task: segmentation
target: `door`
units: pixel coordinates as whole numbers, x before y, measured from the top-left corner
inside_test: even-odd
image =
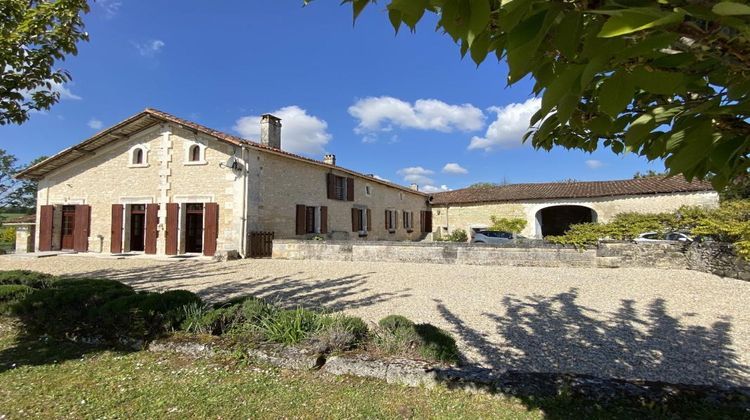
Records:
[[[185,251],[188,253],[202,253],[203,249],[203,204],[198,204],[192,203],[186,205],[186,224],[185,247]]]
[[[138,205],[131,205],[130,220],[130,251],[144,251],[145,247],[145,219],[146,213],[145,205],[140,204]]]
[[[50,205],[43,205],[40,207],[39,228],[39,251],[52,251],[53,233],[53,222],[54,206]]]
[[[167,206],[166,235],[166,246],[165,253],[168,255],[177,255],[178,251],[178,237],[179,215],[180,205],[177,203],[168,203]]]
[[[76,205],[75,207],[74,232],[73,249],[77,252],[87,252],[89,243],[90,222],[91,208],[89,205]]]
[[[111,239],[110,252],[114,254],[122,252],[123,224],[123,210],[124,206],[121,204],[113,204],[111,214]]]
[[[144,252],[147,254],[156,254],[157,252],[158,226],[159,220],[158,216],[159,206],[158,204],[147,204],[145,208],[145,239]]]
[[[75,238],[74,236],[75,230],[75,206],[63,206],[62,209],[61,243],[61,249],[66,250],[73,250]]]

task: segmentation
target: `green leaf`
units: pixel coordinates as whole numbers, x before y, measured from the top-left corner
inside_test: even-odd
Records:
[[[653,70],[649,71],[643,67],[634,68],[630,73],[630,78],[636,86],[655,94],[669,95],[679,93],[685,91],[685,78],[682,73]]]
[[[478,36],[470,46],[470,50],[472,59],[476,64],[478,66],[484,61],[489,52],[490,38],[487,32],[483,32]]]
[[[604,80],[599,90],[599,106],[601,111],[614,118],[618,116],[632,100],[635,89],[627,73],[622,71],[618,71],[608,78]]]
[[[401,12],[395,9],[389,9],[388,13],[389,19],[396,32],[397,33],[398,33],[402,20],[402,16]]]
[[[624,135],[625,142],[628,146],[633,147],[640,145],[642,139],[648,135],[656,126],[654,117],[650,114],[643,114],[633,121]]]
[[[358,17],[366,6],[369,4],[369,0],[353,0],[352,2],[353,16],[353,21],[356,21]]]
[[[651,28],[681,22],[684,18],[684,12],[663,12],[657,15],[640,11],[622,10],[619,15],[611,16],[605,23],[598,35],[603,38],[616,37]]]
[[[468,30],[467,39],[471,45],[476,38],[485,31],[490,21],[490,14],[491,12],[489,0],[470,0],[470,18],[468,24]]]
[[[579,78],[584,68],[582,65],[569,65],[562,68],[560,72],[556,74],[552,81],[545,90],[542,100],[542,104],[541,108],[543,112],[547,112],[555,106],[558,106],[565,95],[570,94],[578,95],[579,89],[574,88],[580,86]],[[567,121],[570,115],[568,111],[572,112],[572,108],[567,107],[566,112],[559,116],[559,121],[563,123]]]
[[[581,21],[582,17],[580,13],[572,12],[568,12],[556,28],[556,33],[552,40],[553,44],[564,56],[569,57],[574,56],[580,41]]]
[[[747,4],[739,3],[728,1],[724,1],[716,4],[712,7],[712,12],[718,15],[725,16],[746,15],[750,15],[750,8]]]

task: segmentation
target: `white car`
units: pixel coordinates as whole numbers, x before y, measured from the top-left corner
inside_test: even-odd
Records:
[[[664,235],[660,235],[659,233],[655,232],[646,232],[641,234],[633,240],[636,242],[654,242],[671,241],[688,242],[692,242],[695,240],[688,235],[680,232],[670,232]]]
[[[511,233],[507,232],[497,231],[481,230],[474,233],[471,243],[476,243],[499,244],[506,243],[515,239],[515,235]]]

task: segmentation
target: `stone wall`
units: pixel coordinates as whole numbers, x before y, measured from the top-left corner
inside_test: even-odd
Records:
[[[601,242],[597,248],[597,258],[599,267],[648,267],[670,269],[687,269],[688,265],[686,254],[687,244],[680,242],[644,242],[640,243],[628,242]]]
[[[742,257],[737,254],[734,245],[721,243],[704,243],[700,244],[694,244],[687,248],[686,256],[689,269],[711,273],[724,277],[730,277],[745,280],[750,280],[750,264]]]

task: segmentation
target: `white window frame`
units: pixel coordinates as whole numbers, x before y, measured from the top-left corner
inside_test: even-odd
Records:
[[[135,145],[129,150],[128,155],[128,168],[144,168],[149,167],[149,149],[147,145]],[[142,156],[143,158],[141,163],[134,163],[135,152],[139,150],[142,152]]]
[[[387,227],[388,225],[387,231],[390,233],[395,233],[397,228],[397,211],[394,209],[386,209],[387,219]]]
[[[334,195],[335,199],[342,201],[347,201],[347,178],[339,176],[334,176]]]
[[[408,231],[413,231],[413,212],[408,211],[404,210],[403,212],[402,210],[402,216],[404,229]]]
[[[184,154],[184,165],[188,166],[197,165],[204,165],[208,164],[206,157],[206,153],[207,145],[200,141],[188,141],[185,143]],[[195,161],[190,161],[191,155],[191,151],[194,146],[199,148],[199,160]]]

